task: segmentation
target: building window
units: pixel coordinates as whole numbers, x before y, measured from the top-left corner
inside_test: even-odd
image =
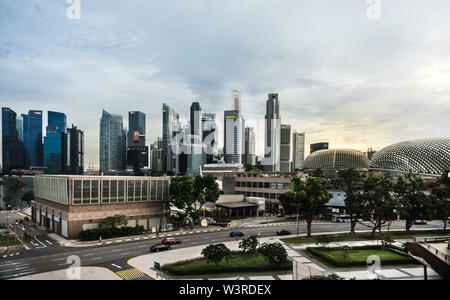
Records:
[[[74,181],[73,182],[73,204],[81,204],[82,194],[82,181],[80,180],[76,180]]]
[[[95,180],[94,180],[92,181],[91,182],[91,204],[98,204],[99,200],[99,181]]]
[[[135,193],[134,195],[135,189],[135,182],[133,180],[129,180],[128,183],[128,189],[127,198],[127,202],[135,202]]]
[[[124,203],[125,187],[125,182],[124,180],[120,180],[119,182],[118,180],[118,186],[117,197],[118,195],[117,201],[120,203]]]
[[[102,183],[102,198],[101,202],[104,203],[109,203],[110,184],[110,181],[108,180],[103,180]]]
[[[82,202],[84,204],[88,204],[92,203],[90,201],[91,183],[91,181],[89,180],[83,180],[82,184],[82,188],[83,192],[82,193],[83,197]]]

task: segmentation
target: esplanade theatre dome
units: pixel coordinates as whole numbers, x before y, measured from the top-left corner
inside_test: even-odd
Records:
[[[423,139],[404,142],[388,146],[377,152],[373,157],[370,164],[370,168],[397,171],[407,172],[411,170],[416,173],[429,174],[434,174],[439,175],[443,173],[445,169],[450,168],[450,138],[433,138],[429,139]]]
[[[356,170],[367,171],[369,167],[370,163],[368,159],[361,151],[350,149],[329,149],[325,150],[321,150],[314,152],[308,156],[305,160],[305,170],[314,170],[318,169],[325,170],[339,170],[352,168]]]

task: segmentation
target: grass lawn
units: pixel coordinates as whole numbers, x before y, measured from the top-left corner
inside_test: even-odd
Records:
[[[218,268],[214,262],[207,263],[205,258],[201,258],[164,265],[162,268],[163,271],[171,275],[179,275],[177,276],[190,275],[221,274],[238,272],[239,273],[243,273],[267,271],[275,271],[292,270],[292,262],[288,261],[286,265],[274,267],[270,266],[269,264],[263,256],[256,254],[235,254],[235,252],[230,260],[222,260]]]
[[[348,233],[334,234],[327,235],[332,237],[332,242],[353,241],[376,240],[382,239],[380,236],[386,235],[388,232],[382,232],[381,235],[377,232],[374,239],[373,239],[370,232],[360,232],[353,234]],[[390,231],[389,233],[392,239],[412,239],[415,237],[435,235],[450,235],[450,230],[425,230],[415,231],[413,230],[409,232],[405,231]],[[316,243],[318,235],[313,235],[310,239],[305,236],[289,238],[284,238],[280,240],[288,244]]]
[[[14,246],[19,245],[22,243],[15,238],[9,237],[8,244],[10,246]],[[0,235],[0,246],[2,247],[6,247],[7,241],[6,234],[4,235]]]
[[[394,248],[388,249],[384,249],[380,246],[370,246],[368,247],[354,247],[346,259],[345,259],[341,248],[331,248],[325,251],[320,248],[308,248],[304,253],[318,260],[332,268],[341,268],[362,266],[366,266],[367,257],[374,255],[378,256],[382,265],[387,265],[391,266],[398,265],[411,265],[418,264],[418,262],[404,253]]]

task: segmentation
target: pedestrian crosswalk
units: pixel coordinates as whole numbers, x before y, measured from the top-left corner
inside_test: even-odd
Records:
[[[15,278],[33,273],[37,271],[28,264],[23,261],[13,261],[15,262],[7,261],[0,261],[0,280],[10,279]]]
[[[137,278],[145,275],[143,272],[135,268],[130,269],[117,272],[115,272],[116,275],[125,280]]]

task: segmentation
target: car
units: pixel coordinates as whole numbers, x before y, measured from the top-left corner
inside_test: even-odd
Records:
[[[280,213],[275,216],[279,218],[285,217],[285,215],[281,213]]]
[[[167,238],[163,240],[162,239],[162,244],[169,245],[177,244],[181,243],[181,240],[180,239],[176,239],[172,237],[169,237]]]
[[[277,231],[277,233],[276,231],[277,235],[291,235],[291,232],[283,229],[284,230]]]
[[[158,244],[156,244],[150,247],[150,249],[151,252],[157,252],[162,251],[169,250],[171,249],[170,245]]]
[[[414,223],[414,225],[427,225],[427,222],[423,220],[415,220]]]
[[[230,232],[230,237],[234,237],[238,236],[236,237],[241,237],[245,235],[243,232],[237,231],[234,231]]]

